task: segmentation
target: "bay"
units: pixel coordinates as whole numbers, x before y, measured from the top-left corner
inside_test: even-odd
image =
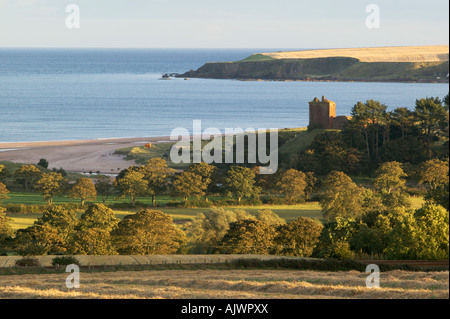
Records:
[[[215,127],[222,131],[226,128],[273,128],[304,127],[308,125],[308,101],[321,96],[336,102],[336,115],[349,115],[354,103],[371,99],[378,100],[387,105],[389,110],[399,107],[414,108],[416,99],[427,97],[443,97],[449,92],[448,84],[426,83],[408,83],[249,81],[205,79],[182,79],[160,80],[162,74],[174,72],[182,73],[212,61],[234,61],[242,59],[255,52],[274,51],[272,49],[58,49],[0,49],[0,142],[75,140],[104,138],[166,136],[174,129],[180,127],[192,130],[192,120],[202,120],[202,128]]]

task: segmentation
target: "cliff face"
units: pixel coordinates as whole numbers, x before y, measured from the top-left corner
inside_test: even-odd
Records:
[[[333,81],[393,81],[404,82],[408,81],[427,82],[448,82],[449,62],[360,62],[357,58],[339,57],[330,58],[298,59],[280,59],[253,61],[247,61],[212,63],[208,63],[196,70],[180,75],[180,77],[193,78],[236,79],[245,80],[299,80],[322,81],[326,80]]]

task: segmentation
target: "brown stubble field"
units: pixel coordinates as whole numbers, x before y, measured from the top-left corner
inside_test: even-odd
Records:
[[[64,285],[68,273],[7,275],[0,276],[0,298],[23,298],[27,299],[44,298],[131,299],[264,299],[339,299],[343,298],[360,299],[449,299],[449,271],[431,272],[387,271],[380,274],[380,288],[366,288],[365,283],[367,274],[356,271],[332,272],[281,270],[228,270],[207,269],[203,270],[156,270],[101,272],[80,272],[80,289],[69,289]]]

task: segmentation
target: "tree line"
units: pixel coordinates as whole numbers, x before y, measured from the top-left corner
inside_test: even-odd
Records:
[[[355,104],[351,112],[351,118],[341,131],[329,130],[320,134],[306,150],[296,155],[294,166],[300,170],[313,172],[319,175],[325,175],[334,170],[343,171],[348,174],[357,175],[371,175],[380,163],[395,161],[411,165],[417,165],[433,158],[444,159],[448,157],[449,101],[449,94],[442,100],[433,97],[417,99],[414,111],[404,107],[399,107],[387,112],[388,106],[379,101],[371,100]],[[286,162],[293,159],[285,159]]]
[[[49,206],[33,226],[19,230],[13,236],[4,211],[0,212],[0,229],[4,242],[11,244],[24,254],[55,254],[60,253],[87,254],[163,254],[188,252],[205,253],[240,253],[275,254],[332,258],[348,258],[358,254],[385,256],[389,258],[434,259],[448,258],[448,229],[449,221],[448,208],[448,161],[432,160],[422,163],[420,181],[427,189],[425,205],[419,209],[412,209],[405,193],[406,175],[400,162],[387,162],[378,167],[372,188],[357,186],[348,175],[340,171],[333,171],[323,179],[320,189],[323,217],[321,221],[301,217],[288,223],[269,210],[261,210],[254,216],[240,209],[230,210],[219,208],[207,210],[195,217],[193,221],[181,227],[175,225],[171,217],[159,211],[146,209],[118,220],[111,209],[102,204],[91,204],[77,221],[74,211],[59,205]],[[284,172],[275,185],[281,184],[289,189],[289,196],[305,196],[307,174],[292,169]],[[139,171],[131,170],[123,175],[134,174]],[[251,172],[250,168],[239,168],[244,171]]]

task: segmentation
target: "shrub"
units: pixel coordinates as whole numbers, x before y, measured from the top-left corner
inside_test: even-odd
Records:
[[[23,258],[16,261],[15,264],[16,266],[23,267],[36,267],[40,266],[40,264],[36,257],[24,257]]]
[[[207,208],[212,207],[213,203],[205,201],[199,200],[188,200],[190,201],[180,203],[178,207],[188,208],[193,207]]]
[[[72,256],[63,256],[59,257],[56,257],[52,259],[52,265],[55,266],[65,266],[73,264],[80,265],[80,263],[78,259],[76,257]]]
[[[263,204],[261,200],[257,198],[245,198],[241,200],[241,205],[248,206],[259,206]]]

